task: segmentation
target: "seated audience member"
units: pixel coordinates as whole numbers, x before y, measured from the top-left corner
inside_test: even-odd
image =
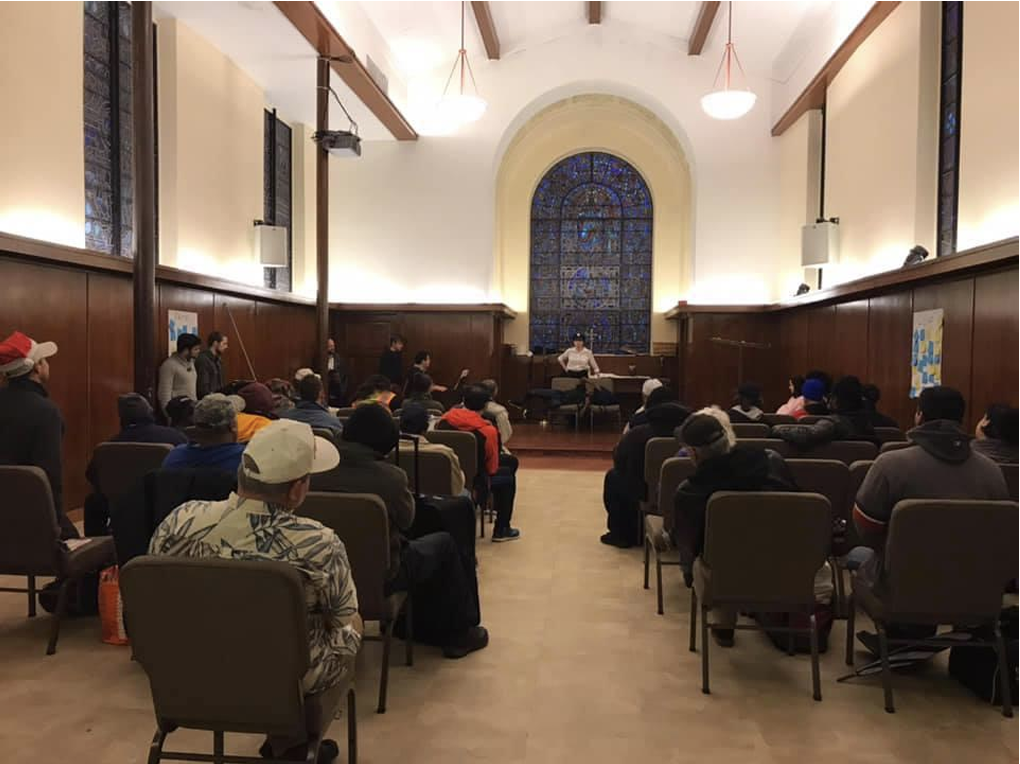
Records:
[[[388,409],[396,396],[392,390],[390,381],[387,377],[380,375],[372,375],[361,384],[356,390],[352,406],[356,408],[368,404],[379,404]]]
[[[499,436],[497,428],[481,416],[489,400],[487,389],[479,385],[470,385],[464,393],[464,408],[453,408],[443,416],[439,424],[452,429],[481,434],[484,439],[485,462],[484,467],[490,478],[490,483],[496,514],[495,527],[492,534],[492,542],[500,542],[514,540],[520,537],[520,531],[510,526],[516,492],[516,472],[518,465],[516,457],[500,453]]]
[[[645,447],[652,437],[669,437],[680,424],[690,415],[690,411],[674,400],[669,388],[660,387],[651,392],[643,416],[647,421],[632,428],[620,439],[613,451],[613,467],[605,474],[603,496],[607,517],[607,532],[601,536],[600,541],[605,544],[621,548],[641,545],[645,529],[639,527],[638,503],[648,495],[645,480]]]
[[[446,408],[439,402],[432,399],[431,392],[435,387],[432,379],[428,374],[418,371],[411,371],[409,379],[406,396],[402,404],[403,408],[409,403],[415,403],[428,410],[442,414]]]
[[[871,423],[873,427],[894,427],[898,429],[899,425],[894,419],[877,411],[877,405],[881,397],[880,389],[874,384],[869,383],[863,385],[862,389],[864,401],[864,407],[868,414]]]
[[[648,424],[648,413],[651,408],[669,402],[676,402],[676,396],[672,389],[660,386],[652,390],[645,402],[644,406],[630,418],[625,434],[635,427]]]
[[[643,383],[641,395],[641,405],[635,411],[630,418],[624,430],[624,434],[633,427],[646,421],[642,417],[640,421],[634,421],[643,415],[648,405],[649,397],[654,391],[663,387],[662,381],[654,378],[650,378]]]
[[[297,567],[305,581],[310,660],[301,687],[306,694],[318,694],[336,685],[353,667],[362,641],[363,624],[358,612],[357,595],[344,545],[332,530],[309,518],[294,516],[308,494],[311,474],[324,472],[336,466],[339,458],[335,447],[324,439],[315,437],[307,424],[279,420],[262,429],[246,447],[237,473],[238,489],[224,501],[190,501],[176,508],[158,527],[150,542],[150,555],[227,558],[242,561],[280,561]],[[264,758],[287,756],[287,750],[297,747],[303,761],[304,740],[288,740],[271,736],[260,751]]]
[[[495,400],[498,393],[498,383],[493,379],[485,379],[478,384],[488,392],[490,399],[482,413],[484,417],[495,422],[500,438],[503,453],[510,454],[508,444],[514,433],[507,409]]]
[[[243,408],[237,415],[238,441],[244,443],[250,441],[257,432],[267,426],[274,420],[278,418],[275,412],[275,401],[272,393],[266,385],[256,382],[251,382],[240,389],[237,394],[244,402]]]
[[[190,439],[189,443],[176,446],[167,456],[162,465],[164,469],[197,468],[210,468],[232,473],[237,471],[245,445],[238,442],[237,410],[239,403],[220,393],[213,393],[204,397],[195,407],[193,425],[186,431]]]
[[[281,418],[304,422],[314,429],[322,429],[329,430],[334,436],[338,436],[342,432],[343,426],[339,419],[331,414],[325,404],[326,394],[321,378],[314,373],[305,376],[298,384],[299,400],[294,408],[281,414]]]
[[[183,395],[170,399],[165,408],[165,414],[170,427],[180,430],[184,430],[192,424],[192,419],[196,401]]]
[[[798,419],[808,415],[828,415],[830,411],[826,401],[826,390],[825,385],[820,379],[805,379],[802,388],[802,396],[804,400],[804,408],[794,411],[792,415]]]
[[[450,495],[457,496],[465,494],[465,478],[457,454],[447,445],[436,443],[431,443],[423,438],[419,440],[418,449],[419,453],[442,453],[449,463],[452,491]],[[417,403],[408,403],[403,406],[400,418],[400,432],[421,437],[428,431],[429,419],[429,414],[427,409]],[[400,456],[401,460],[413,458],[414,450],[414,444],[406,441],[400,441]]]
[[[672,518],[664,507],[665,524],[672,541],[679,551],[686,582],[690,585],[691,567],[695,558],[703,552],[706,510],[709,500],[715,491],[796,491],[796,484],[782,456],[769,449],[757,449],[738,445],[727,414],[716,406],[695,412],[680,426],[677,435],[695,466],[695,473],[678,487],[675,497]],[[724,625],[713,630],[713,636],[721,646],[732,647],[734,630],[724,624],[736,622],[736,612],[728,610],[713,611],[715,621]]]
[[[808,371],[805,375],[805,381],[814,379],[822,383],[823,389],[823,394],[824,398],[827,398],[833,389],[833,381],[831,376],[825,371],[815,369]]]
[[[121,429],[109,442],[162,443],[173,445],[187,443],[187,438],[182,431],[174,427],[156,425],[152,406],[144,397],[136,393],[128,393],[118,396],[118,411]]]
[[[429,377],[432,359],[430,352],[426,350],[422,350],[415,354],[413,366],[409,369],[406,377],[408,388],[410,387],[416,374],[423,374]],[[455,390],[459,389],[464,381],[469,376],[469,370],[463,368],[454,386]],[[450,389],[444,385],[433,384],[428,392],[438,392],[442,393],[446,392]],[[409,389],[404,392],[409,393]]]
[[[975,429],[975,438],[971,443],[973,450],[984,455],[998,463],[1007,464],[1017,464],[1020,459],[1018,455],[1018,409],[1000,404],[991,404]]]
[[[273,412],[278,418],[285,412],[293,409],[295,405],[295,398],[294,387],[286,380],[279,378],[271,378],[265,383],[272,394],[274,403]]]
[[[831,400],[834,411],[811,424],[799,424],[777,425],[772,428],[773,436],[784,440],[798,447],[805,448],[838,440],[865,440],[878,443],[868,412],[864,408],[862,385],[856,376],[847,376],[840,379],[834,387]]]
[[[776,413],[781,415],[796,416],[797,412],[803,411],[805,406],[805,401],[802,391],[803,384],[805,380],[803,376],[792,376],[788,381],[788,388],[790,395],[788,401],[778,408]]]
[[[760,386],[754,383],[743,383],[737,389],[736,404],[728,412],[732,422],[752,423],[760,421],[764,413],[761,407],[763,405]]]
[[[1000,467],[990,459],[971,448],[970,436],[962,429],[965,406],[964,397],[956,390],[942,385],[921,390],[915,415],[915,427],[906,434],[912,446],[880,454],[869,470],[855,498],[853,521],[868,547],[859,547],[851,551],[850,558],[860,565],[858,575],[863,585],[875,585],[881,581],[882,556],[887,528],[894,506],[903,499],[948,499],[1009,500],[1008,490]],[[895,625],[889,629],[890,636],[926,636],[934,632],[929,627]],[[871,634],[861,639],[868,648],[877,653],[877,639]]]
[[[386,592],[408,591],[414,602],[414,637],[440,646],[447,658],[459,658],[488,645],[488,633],[481,625],[475,565],[463,556],[453,535],[443,531],[408,540],[405,535],[415,522],[415,501],[409,489],[406,472],[385,459],[399,441],[398,428],[388,410],[382,406],[359,406],[347,422],[339,443],[340,463],[330,471],[313,477],[312,487],[315,491],[376,494],[387,507],[390,525],[391,564]]]

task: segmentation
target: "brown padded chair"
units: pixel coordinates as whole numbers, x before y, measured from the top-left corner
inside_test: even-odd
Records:
[[[406,448],[400,450],[398,465],[407,475],[409,485],[413,491],[417,490],[420,494],[428,496],[454,496],[450,461],[441,453],[420,451],[418,455],[418,463],[420,467],[420,474],[416,475],[417,470],[413,450]],[[391,458],[396,459],[396,453]]]
[[[643,534],[645,525],[645,514],[659,514],[658,505],[659,492],[658,488],[662,466],[666,460],[677,455],[680,447],[678,441],[672,437],[653,437],[646,442],[644,458],[644,481],[646,488],[645,498],[639,504],[639,532]]]
[[[680,566],[679,553],[673,548],[668,536],[664,534],[665,515],[673,511],[674,497],[678,488],[682,482],[694,474],[695,466],[691,458],[681,457],[672,457],[663,462],[657,484],[658,500],[658,513],[646,515],[644,521],[644,588],[649,589],[650,554],[654,551],[656,567],[657,595],[657,614],[664,615],[663,596],[662,569],[663,565]]]
[[[816,423],[825,417],[822,415],[806,415],[796,420],[795,424],[804,424],[804,425]]]
[[[84,577],[114,563],[115,551],[112,537],[106,536],[61,542],[49,480],[42,468],[27,466],[0,466],[0,492],[4,497],[4,529],[0,536],[0,575],[27,576],[27,589],[0,587],[0,592],[28,593],[28,617],[36,616],[36,576],[52,576],[61,581],[46,654],[55,654],[62,619],[66,611],[69,587]]]
[[[566,418],[573,416],[575,424],[575,431],[579,431],[580,412],[583,406],[580,402],[579,403],[563,404],[549,409],[547,415],[551,424],[554,417],[559,416]],[[560,392],[571,392],[584,385],[584,380],[573,377],[554,377],[551,381],[551,389]]]
[[[815,603],[814,578],[828,556],[831,537],[831,510],[828,500],[820,494],[783,492],[715,492],[707,505],[703,554],[694,562],[694,583],[691,595],[690,651],[696,651],[697,618],[700,604],[702,644],[702,692],[709,694],[709,628],[714,625],[708,622],[710,608],[724,607],[755,612],[808,613],[814,700],[821,700],[817,627],[814,613]],[[757,625],[738,624],[735,629],[760,629]],[[805,630],[790,627],[782,630],[792,632]]]
[[[479,469],[484,469],[484,464],[479,463],[481,448],[479,439],[474,433],[450,429],[437,429],[428,431],[423,435],[429,442],[442,444],[451,448],[457,456],[465,479],[465,485],[469,491],[473,490],[479,473]],[[484,539],[485,515],[484,508],[480,508],[479,515],[479,536]]]
[[[356,713],[352,666],[343,682],[318,695],[304,696],[301,683],[310,663],[305,595],[300,571],[287,563],[144,555],[132,560],[119,572],[125,622],[136,658],[149,678],[157,725],[147,762],[155,764],[164,759],[255,764],[283,760],[224,755],[224,733],[264,734],[308,741],[307,762],[316,762],[321,741],[347,693],[348,761],[356,762]],[[181,728],[213,731],[213,754],[183,753],[163,750],[167,735]]]
[[[345,545],[358,597],[359,611],[364,622],[379,621],[380,637],[364,637],[365,640],[382,640],[383,651],[377,713],[386,713],[390,653],[394,626],[403,609],[407,631],[405,645],[405,661],[408,666],[413,665],[413,648],[411,603],[405,591],[385,596],[385,587],[390,566],[389,525],[386,507],[378,496],[366,494],[346,494],[327,492],[310,492],[299,509],[298,514],[314,519],[333,530]]]
[[[731,424],[737,438],[769,438],[771,432],[769,424],[759,423],[736,422]]]
[[[338,409],[336,414],[338,418],[347,419],[355,412],[356,408],[352,407],[343,407]]]
[[[1020,477],[1018,474],[1019,467],[1015,464],[1001,464],[1000,466],[1007,485],[1008,493],[1011,500],[1018,501],[1018,493],[1020,493]]]
[[[325,439],[329,442],[335,444],[338,439],[332,430],[324,428],[312,428],[313,433],[317,436]]]
[[[98,490],[111,504],[131,490],[139,486],[146,474],[160,468],[173,446],[168,444],[120,442],[98,444],[93,453],[92,464],[96,477]]]
[[[876,436],[880,443],[893,442],[906,442],[906,437],[902,430],[896,427],[875,427],[874,430]]]
[[[792,452],[791,446],[784,440],[777,438],[737,438],[737,445],[750,448],[769,449],[773,450],[785,457],[790,456]]]
[[[820,459],[831,459],[841,461],[848,465],[856,461],[876,459],[878,451],[874,443],[867,441],[848,441],[833,441],[829,443],[815,445],[803,450],[792,446],[788,455],[793,458]]]
[[[780,424],[793,424],[797,423],[797,419],[791,415],[787,415],[771,413],[764,413],[761,420],[770,427]]]
[[[854,574],[847,628],[846,664],[853,666],[854,608],[855,603],[874,621],[878,635],[886,712],[895,712],[889,661],[889,644],[953,647],[994,646],[998,654],[1000,678],[1009,675],[1004,641],[999,626],[1003,593],[1008,582],[1015,577],[1018,564],[1018,505],[1007,501],[926,500],[901,500],[894,506],[888,526],[881,581],[869,587]],[[886,628],[890,622],[933,625],[948,624],[989,629],[995,640],[973,638],[963,642],[936,636],[925,639],[889,639]],[[1003,716],[1013,716],[1009,681],[1000,681]]]
[[[898,450],[913,445],[910,441],[905,440],[903,441],[889,441],[883,442],[878,453],[886,453],[890,451]]]

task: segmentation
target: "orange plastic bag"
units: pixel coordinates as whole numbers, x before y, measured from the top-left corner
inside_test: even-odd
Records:
[[[130,644],[124,628],[123,617],[123,606],[119,586],[119,566],[112,566],[103,570],[100,575],[99,588],[99,610],[103,643],[118,645],[125,645]]]

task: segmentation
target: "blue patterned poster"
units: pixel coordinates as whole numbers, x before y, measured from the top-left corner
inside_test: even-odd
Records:
[[[911,377],[910,398],[917,398],[923,388],[941,385],[941,371],[943,351],[943,327],[944,315],[942,309],[927,310],[913,313],[913,328],[911,348]]]
[[[176,352],[176,345],[177,339],[181,334],[188,333],[200,336],[198,330],[198,313],[173,310],[168,310],[168,356]]]

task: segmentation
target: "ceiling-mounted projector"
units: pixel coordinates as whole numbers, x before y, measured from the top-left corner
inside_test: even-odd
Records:
[[[350,131],[325,130],[327,131],[318,131],[312,136],[312,140],[316,142],[332,155],[343,158],[361,157],[361,139],[357,134]]]

